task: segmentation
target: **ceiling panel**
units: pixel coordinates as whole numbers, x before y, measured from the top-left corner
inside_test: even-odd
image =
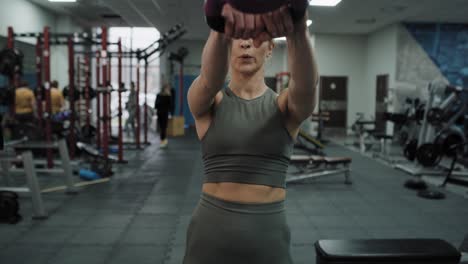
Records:
[[[309,7],[309,16],[314,22],[310,30],[317,33],[351,33],[366,34],[390,24],[405,21],[428,22],[443,22],[468,23],[468,0],[344,0],[335,8],[319,7]],[[206,39],[209,30],[204,21],[203,8],[204,0],[80,0],[75,4],[64,4],[50,3],[46,0],[29,0],[55,12],[71,15],[86,25],[103,25],[113,26],[118,25],[122,26],[126,25],[148,27],[156,27],[160,32],[165,32],[177,23],[184,23],[188,31],[184,38],[189,39]],[[101,17],[104,13],[120,15],[122,19],[105,19]]]

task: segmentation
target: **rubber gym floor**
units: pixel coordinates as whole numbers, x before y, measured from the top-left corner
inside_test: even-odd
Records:
[[[170,139],[170,148],[161,150],[156,143],[140,151],[130,151],[125,154],[130,163],[114,167],[115,174],[110,182],[82,188],[78,195],[68,196],[62,193],[45,194],[44,201],[49,217],[46,221],[31,220],[31,202],[27,197],[21,198],[21,213],[23,220],[16,225],[0,224],[0,263],[70,264],[83,263],[144,264],[148,263],[181,264],[184,252],[185,234],[193,210],[199,198],[203,177],[203,172],[200,147],[193,130],[184,137]],[[350,186],[343,184],[344,177],[339,175],[321,179],[308,183],[288,186],[287,205],[287,215],[292,234],[292,256],[295,264],[315,264],[314,242],[319,239],[384,238],[441,238],[458,247],[468,229],[468,210],[466,199],[456,194],[449,193],[446,200],[435,201],[421,199],[412,191],[403,188],[403,182],[409,178],[406,174],[331,143],[326,150],[328,155],[349,156],[353,158],[351,174],[354,184]]]

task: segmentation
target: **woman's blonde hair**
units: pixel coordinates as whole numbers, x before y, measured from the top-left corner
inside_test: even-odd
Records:
[[[166,95],[171,95],[171,87],[170,85],[166,83],[162,88],[161,93],[161,94]]]

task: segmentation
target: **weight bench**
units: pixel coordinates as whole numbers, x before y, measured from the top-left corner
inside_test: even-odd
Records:
[[[90,145],[83,142],[77,142],[76,144],[77,148],[81,150],[86,154],[85,161],[91,165],[91,170],[97,173],[102,177],[109,177],[113,175],[112,168],[112,164],[119,161],[117,156],[113,155],[108,155],[107,158],[97,149]]]
[[[90,145],[83,142],[77,142],[76,145],[79,149],[83,151],[87,154],[93,157],[98,158],[104,159],[104,155],[97,149]],[[114,162],[118,162],[118,157],[114,155],[108,155],[108,161]]]
[[[388,135],[384,133],[379,133],[377,132],[373,134],[373,137],[380,142],[380,155],[384,155],[382,156],[388,155],[387,144],[388,146],[388,141],[394,140],[392,135]]]
[[[301,129],[298,134],[297,141],[297,143],[293,146],[296,148],[304,150],[311,154],[316,155],[324,155],[323,153],[324,145],[319,141],[313,137],[303,130]]]
[[[45,219],[48,217],[45,208],[41,193],[39,184],[34,166],[32,151],[25,151],[19,156],[13,155],[9,155],[3,151],[1,152],[0,161],[2,169],[1,173],[6,186],[0,186],[0,191],[8,191],[18,193],[23,193],[30,194],[32,199],[33,219]],[[10,176],[10,163],[19,160],[24,164],[24,174],[26,175],[26,179],[27,187],[11,187],[12,183]]]
[[[446,241],[438,239],[369,239],[365,240],[320,240],[315,243],[316,259],[316,264],[460,264],[461,255],[459,251]]]
[[[293,155],[291,158],[291,163],[298,168],[299,172],[286,178],[286,182],[291,183],[298,182],[309,179],[313,179],[331,175],[344,174],[346,184],[351,184],[350,175],[349,176],[350,171],[349,167],[352,161],[352,158],[342,157],[331,157],[311,155]]]
[[[68,152],[65,141],[63,139],[57,143],[52,143],[28,142],[27,137],[16,141],[11,141],[5,144],[5,150],[0,151],[0,160],[2,176],[6,186],[0,186],[0,191],[9,191],[17,193],[25,193],[31,195],[33,212],[33,219],[46,219],[48,216],[46,212],[42,197],[42,191],[39,185],[37,174],[43,172],[48,172],[48,170],[35,169],[32,149],[50,148],[58,148],[60,153],[65,155],[61,157],[64,165],[63,170],[52,171],[59,174],[64,174],[67,189],[70,193],[74,193],[73,181],[66,165],[69,161]],[[16,173],[25,174],[27,186],[25,187],[11,187],[12,183],[10,176]],[[23,168],[17,169],[11,167],[11,163],[18,163],[18,162],[23,164]],[[14,149],[22,153],[19,155],[15,154]]]

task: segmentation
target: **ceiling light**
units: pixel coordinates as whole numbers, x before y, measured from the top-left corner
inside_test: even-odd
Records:
[[[78,0],[47,0],[50,2],[75,2]]]
[[[332,6],[332,7],[337,5],[342,1],[340,0],[311,0],[309,4],[312,6]]]
[[[274,38],[275,41],[286,41],[286,37],[280,37],[278,38]],[[307,27],[310,27],[308,26],[312,25],[313,21],[309,19],[308,19],[306,23],[307,23]]]
[[[280,37],[278,38],[274,38],[275,41],[286,41],[286,37]]]

